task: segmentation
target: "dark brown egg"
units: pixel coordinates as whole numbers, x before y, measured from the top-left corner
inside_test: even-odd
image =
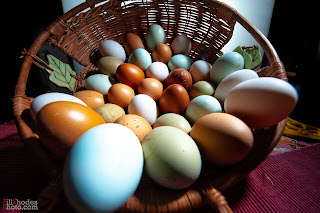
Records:
[[[116,77],[119,82],[127,85],[134,89],[136,89],[140,83],[145,77],[145,75],[142,69],[135,65],[130,63],[124,63],[120,65],[119,65],[116,72]]]
[[[186,70],[181,68],[178,68],[169,73],[169,74],[165,80],[165,86],[169,86],[173,84],[179,84],[183,86],[186,90],[189,90],[191,88],[192,84],[192,77],[190,73]]]
[[[162,114],[171,112],[174,113],[180,114],[184,114],[184,113],[190,102],[189,98],[188,93],[184,87],[178,84],[173,84],[166,88],[162,94],[162,95],[159,100],[159,107]]]
[[[125,36],[123,44],[124,46],[124,48],[128,56],[136,49],[141,48],[145,49],[141,39],[140,37],[132,33],[127,33]]]
[[[159,61],[165,63],[165,64],[168,63],[172,56],[172,52],[170,47],[168,45],[164,44],[158,44],[153,50],[151,55],[154,62],[155,61]]]

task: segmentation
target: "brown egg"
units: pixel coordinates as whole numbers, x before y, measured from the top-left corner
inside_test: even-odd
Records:
[[[124,47],[125,50],[128,56],[136,49],[141,48],[145,49],[141,39],[140,37],[132,33],[127,33],[125,36],[123,43]]]
[[[85,103],[87,104],[87,106],[93,109],[95,109],[100,106],[104,104],[105,104],[105,100],[103,94],[100,93],[96,91],[90,90],[83,90],[75,93],[74,96],[80,99]]]
[[[116,74],[116,71],[119,65],[124,63],[123,61],[116,57],[112,56],[105,56],[100,59],[98,63],[98,70],[102,73],[109,76],[112,76]]]
[[[168,45],[164,44],[158,44],[153,50],[151,55],[154,62],[155,61],[159,61],[165,63],[165,64],[168,63],[172,56],[172,52],[170,47]]]
[[[142,117],[138,115],[131,114],[127,114],[117,119],[114,123],[117,123],[127,127],[133,131],[138,138],[140,142],[143,140],[143,139],[152,129],[151,125]]]
[[[247,125],[242,121],[236,117],[232,115],[225,113],[212,113],[204,116],[197,120],[193,126],[191,130],[190,135],[197,143],[203,157],[209,162],[216,165],[224,166],[228,166],[236,163],[240,161],[246,157],[251,149],[253,145],[253,136],[251,131]]]
[[[116,72],[116,77],[119,82],[125,84],[129,86],[135,90],[138,86],[141,81],[145,78],[145,75],[143,71],[137,66],[133,64],[129,63],[126,63],[119,65]]]
[[[138,87],[138,93],[141,94],[145,94],[150,96],[154,101],[158,101],[162,94],[163,90],[163,84],[159,81],[153,78],[144,78],[140,83]]]
[[[36,120],[36,130],[39,136],[42,143],[52,152],[59,157],[65,157],[69,151],[72,146],[81,135],[88,130],[93,127],[105,123],[102,117],[96,112],[90,108],[77,103],[61,101],[59,102],[55,102],[48,104],[41,109],[37,115]]]
[[[109,102],[117,105],[125,109],[129,104],[132,99],[135,95],[135,93],[133,89],[127,85],[120,83],[118,83],[111,86],[107,94],[107,97]]]
[[[186,90],[189,90],[191,88],[192,84],[192,77],[190,73],[186,70],[181,68],[178,68],[169,73],[169,74],[165,80],[164,82],[166,87],[171,85],[174,84],[179,84],[183,86]]]
[[[184,113],[190,102],[189,98],[188,93],[184,87],[178,84],[173,84],[166,88],[162,94],[162,95],[159,100],[159,107],[162,114],[171,112],[179,114],[184,114]]]

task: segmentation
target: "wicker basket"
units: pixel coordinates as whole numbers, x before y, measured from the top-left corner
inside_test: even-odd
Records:
[[[239,23],[253,36],[263,49],[268,59],[270,66],[262,68],[258,72],[259,76],[271,76],[287,80],[284,68],[276,52],[270,43],[259,31],[234,9],[227,5],[214,0],[136,0],[132,1],[110,0],[99,7],[94,6],[102,0],[91,0],[80,5],[59,18],[45,29],[38,37],[27,52],[23,63],[13,99],[14,112],[19,133],[24,143],[44,162],[53,178],[51,183],[44,189],[39,198],[39,210],[48,211],[58,202],[62,194],[61,177],[61,162],[57,161],[41,147],[38,135],[32,131],[32,122],[29,118],[29,110],[32,98],[26,96],[26,85],[32,63],[46,65],[45,61],[39,61],[37,54],[41,46],[46,42],[58,47],[81,64],[87,67],[77,75],[77,83],[75,87],[75,91],[83,85],[87,72],[97,70],[96,62],[99,55],[97,50],[101,40],[110,39],[123,43],[124,35],[128,32],[132,32],[138,35],[143,39],[149,26],[155,23],[160,24],[166,32],[168,45],[178,35],[183,33],[192,38],[192,49],[189,57],[193,60],[204,59],[212,64],[222,54],[221,49],[230,39],[233,33],[235,22]],[[236,184],[263,161],[277,144],[285,125],[286,119],[277,124],[265,129],[253,129],[255,145],[247,158],[235,165],[227,168],[212,169],[204,165],[199,180],[188,189],[180,191],[165,189],[158,186],[144,176],[137,191],[120,210],[127,212],[187,212],[197,208],[206,203],[213,206],[217,206],[220,212],[230,212],[231,210],[224,198],[216,189],[222,192]],[[89,7],[91,8],[85,12],[82,12]]]

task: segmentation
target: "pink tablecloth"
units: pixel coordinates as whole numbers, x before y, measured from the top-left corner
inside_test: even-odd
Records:
[[[225,194],[230,205],[234,212],[252,212],[256,213],[261,212],[309,212],[320,212],[320,144],[315,145],[275,155],[270,155],[262,164],[249,174],[247,178]],[[15,126],[14,121],[10,122],[0,127],[0,200],[2,204],[3,199],[36,200],[38,195],[41,191],[49,182],[49,178],[40,168],[40,163],[30,155],[21,142]]]

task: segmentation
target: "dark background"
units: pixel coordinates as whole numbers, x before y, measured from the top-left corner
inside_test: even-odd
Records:
[[[286,1],[276,0],[268,38],[277,51],[287,71],[295,73],[296,77],[289,77],[289,82],[295,86],[299,94],[299,101],[294,111],[290,117],[305,123],[320,127],[319,114],[319,102],[320,98],[319,75],[320,70],[319,65],[319,34],[317,13],[313,12],[318,7],[309,4],[303,5],[303,3],[296,1],[290,2]],[[42,0],[34,0],[32,1],[23,1],[4,3],[2,14],[2,54],[4,57],[2,64],[1,77],[2,81],[0,91],[2,91],[0,119],[0,125],[13,119],[12,104],[11,98],[14,96],[14,91],[23,59],[20,59],[22,48],[28,49],[40,32],[49,24],[62,14],[61,0],[40,1]],[[39,94],[41,87],[41,80],[36,71],[30,73],[27,87],[30,94]],[[5,13],[7,8],[9,15]]]

